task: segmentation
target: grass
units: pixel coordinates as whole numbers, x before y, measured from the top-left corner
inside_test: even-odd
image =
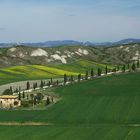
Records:
[[[102,64],[87,60],[80,60],[78,61],[64,65],[63,64],[61,65],[56,65],[54,66],[53,64],[53,68],[54,67],[65,70],[73,72],[74,71],[78,73],[85,74],[85,70],[88,69],[90,72],[91,68],[94,68],[95,73],[96,73],[98,68],[101,68],[104,72],[106,65],[107,64]],[[115,66],[107,65],[109,69],[113,69],[114,67]]]
[[[59,78],[63,77],[64,74],[77,76],[79,73],[84,74],[85,74],[86,69],[88,69],[90,71],[93,66],[96,74],[97,68],[101,68],[104,70],[106,66],[107,65],[96,63],[91,61],[85,60],[81,60],[73,63],[67,64],[57,65],[49,66],[35,65],[19,66],[15,66],[7,68],[4,68],[0,69],[0,85],[6,84],[8,83],[21,81],[28,80],[37,80],[44,79],[55,78]],[[112,66],[108,66],[108,68],[112,69],[114,67]]]
[[[58,78],[62,77],[65,73],[68,75],[75,75],[79,74],[75,72],[71,72],[64,70],[62,70],[55,68],[45,66],[37,65],[29,65],[25,66],[15,66],[7,68],[4,68],[0,70],[0,82],[1,86],[3,84],[14,82],[28,80],[34,80],[43,79],[54,78]]]
[[[46,111],[0,111],[0,122],[14,122],[12,121],[23,122],[31,121],[40,122],[45,122],[52,123],[52,126],[37,126],[39,127],[31,126],[18,127],[0,126],[0,135],[3,140],[15,140],[19,139],[32,140],[37,140],[39,139],[44,140],[48,139],[53,140],[72,140],[110,140],[140,140],[140,127],[135,125],[140,123],[140,90],[139,86],[140,80],[140,73],[132,73],[130,74],[125,74],[106,77],[97,79],[92,81],[84,82],[79,84],[71,85],[46,91],[47,92],[52,92],[58,94],[62,99],[57,103]]]

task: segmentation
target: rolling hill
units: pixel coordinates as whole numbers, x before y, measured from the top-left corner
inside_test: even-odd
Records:
[[[0,71],[0,85],[12,82],[22,81],[27,80],[37,80],[44,79],[55,78],[59,78],[63,77],[64,74],[67,74],[68,76],[72,75],[77,77],[78,73],[85,74],[86,68],[90,73],[91,68],[94,68],[95,75],[97,71],[97,68],[102,68],[103,72],[105,69],[106,65],[93,62],[94,61],[80,60],[79,61],[73,62],[69,64],[47,65],[49,66],[35,65],[30,65],[20,66],[16,66],[5,68],[1,68]],[[108,65],[108,68],[112,69],[115,67]]]
[[[5,126],[0,126],[0,135],[3,140],[20,140],[24,139],[37,140],[39,139],[46,140],[46,138],[50,140],[65,140],[67,139],[80,140],[139,140],[140,138],[140,108],[139,110],[140,102],[140,90],[139,86],[140,80],[140,73],[129,73],[131,74],[113,75],[115,76],[101,78],[78,84],[72,85],[67,86],[49,90],[46,92],[54,93],[60,96],[62,99],[53,106],[45,111],[0,111],[0,122],[28,122],[32,121],[37,122],[45,122],[50,123],[53,125],[43,126]]]
[[[0,70],[0,75],[1,79],[0,80],[0,84],[4,84],[14,82],[28,80],[35,80],[42,79],[57,78],[61,78],[66,72],[68,76],[69,75],[75,75],[79,74],[75,72],[71,72],[63,70],[62,70],[55,68],[45,66],[37,65],[29,65],[25,66],[15,66],[7,68],[4,68]]]
[[[1,48],[0,51],[0,67],[3,68],[12,66],[33,65],[44,65],[46,66],[51,65],[66,64],[70,64],[74,62],[76,62],[80,60],[95,61],[93,62],[111,65],[121,65],[129,63],[136,61],[140,59],[140,44],[125,44],[123,45],[117,45],[110,47],[105,48],[103,47],[98,48],[89,46],[78,45],[70,46],[63,46],[48,48],[40,48],[24,46],[16,46],[9,48]]]

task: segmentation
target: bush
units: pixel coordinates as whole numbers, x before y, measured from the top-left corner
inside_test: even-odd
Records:
[[[7,89],[1,94],[6,95],[12,95],[13,94],[11,90],[9,89]]]
[[[17,106],[18,105],[18,101],[14,101],[14,105]]]
[[[21,105],[24,107],[29,107],[29,101],[21,101]]]

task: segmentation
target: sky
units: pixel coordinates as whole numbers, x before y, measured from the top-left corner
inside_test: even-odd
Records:
[[[71,40],[86,41],[99,42],[116,41],[127,38],[140,38],[140,0],[0,0],[0,42],[40,42],[54,40]]]

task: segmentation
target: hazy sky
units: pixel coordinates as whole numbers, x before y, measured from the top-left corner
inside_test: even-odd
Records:
[[[33,42],[53,40],[63,40],[68,39],[84,41],[102,42],[105,41],[114,41],[126,38],[140,38],[140,0],[0,0],[0,42]]]

